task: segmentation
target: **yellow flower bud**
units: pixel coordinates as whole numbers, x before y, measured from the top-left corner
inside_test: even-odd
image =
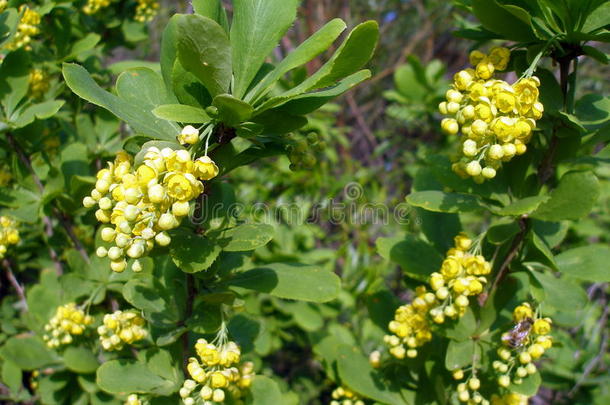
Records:
[[[534,322],[533,327],[533,332],[539,335],[546,335],[550,333],[551,329],[551,324],[550,319],[546,318],[544,319],[538,319]]]
[[[504,388],[509,386],[510,384],[510,377],[506,375],[503,375],[498,378],[498,385],[499,385]]]
[[[191,145],[196,144],[199,139],[199,131],[191,125],[186,125],[182,130],[178,137],[178,141],[182,144]]]
[[[466,172],[471,176],[477,176],[481,174],[482,168],[479,162],[477,161],[470,161],[466,166]]]

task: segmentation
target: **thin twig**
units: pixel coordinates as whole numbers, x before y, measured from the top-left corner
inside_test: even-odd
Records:
[[[501,265],[488,293],[480,302],[482,307],[496,289],[499,284],[505,277],[509,271],[509,267],[513,260],[517,255],[526,236],[529,230],[528,217],[524,216],[519,219],[520,232],[514,237],[510,248]]]
[[[20,304],[24,312],[28,312],[28,307],[24,289],[20,284],[16,278],[14,274],[10,260],[5,257],[2,261],[3,266],[4,266],[7,278],[15,290],[20,301]]]

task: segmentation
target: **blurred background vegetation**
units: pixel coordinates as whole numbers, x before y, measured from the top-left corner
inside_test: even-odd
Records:
[[[415,172],[425,165],[424,156],[449,153],[450,143],[439,129],[440,115],[437,110],[453,73],[467,66],[469,50],[490,46],[461,38],[461,30],[474,25],[473,17],[462,10],[457,2],[442,0],[303,0],[297,21],[275,52],[278,61],[332,18],[341,17],[351,27],[364,20],[373,19],[380,23],[381,39],[370,66],[373,78],[314,115],[307,126],[292,136],[292,144],[286,155],[266,160],[256,167],[246,166],[233,171],[226,180],[233,184],[244,209],[237,213],[245,218],[256,215],[256,206],[279,207],[295,203],[301,210],[301,218],[279,214],[270,219],[277,226],[276,237],[269,245],[256,251],[255,260],[261,263],[292,260],[296,257],[326,266],[342,275],[344,289],[339,300],[319,306],[252,296],[245,303],[249,317],[255,314],[264,327],[252,344],[265,363],[299,395],[298,403],[327,404],[335,384],[328,378],[319,358],[324,346],[316,343],[326,334],[340,336],[347,342],[356,338],[366,353],[376,349],[383,339],[372,323],[386,325],[399,303],[393,296],[369,294],[379,285],[387,284],[396,297],[403,298],[408,294],[401,270],[377,254],[376,242],[379,237],[420,233],[424,212],[407,206],[404,199],[411,189]],[[575,323],[562,341],[587,342],[591,344],[575,344],[557,352],[554,360],[560,367],[543,370],[544,387],[531,404],[594,404],[610,404],[608,376],[607,285],[592,285],[588,297],[595,301],[586,323]],[[107,68],[120,61],[135,60],[159,61],[161,34],[169,18],[177,12],[190,12],[189,0],[162,0],[159,14],[149,25],[149,36],[127,48],[116,48],[102,64]],[[571,228],[567,240],[575,245],[609,241],[610,217],[610,172],[606,170],[600,200],[591,216]],[[580,69],[579,97],[587,93],[609,94],[610,67],[583,59]],[[329,208],[342,202],[354,208],[354,216],[343,221],[334,221]],[[476,234],[488,224],[465,214],[462,218],[464,228]],[[390,215],[382,220],[373,218],[377,205],[388,206]],[[324,56],[306,67],[310,74],[325,60]],[[94,240],[82,234],[84,243],[92,251]],[[239,315],[231,322],[248,323],[247,315]],[[605,385],[595,383],[596,376],[604,377]],[[308,226],[296,228],[294,221],[306,222]],[[298,70],[288,80],[299,81]]]

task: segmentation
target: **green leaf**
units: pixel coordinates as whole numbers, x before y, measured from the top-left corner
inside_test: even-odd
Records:
[[[447,193],[440,191],[431,190],[429,191],[422,191],[413,193],[407,196],[406,200],[410,205],[422,208],[429,211],[437,212],[456,213],[468,211],[473,211],[481,208],[478,198],[472,195],[459,193]]]
[[[192,4],[194,12],[198,14],[209,18],[215,21],[223,27],[228,34],[229,30],[229,26],[227,16],[221,0],[193,0]]]
[[[192,233],[180,232],[172,236],[172,242],[170,245],[170,254],[176,266],[186,273],[193,273],[207,270],[214,262],[222,250],[220,245],[210,238],[202,237]]]
[[[165,120],[186,123],[201,123],[210,122],[210,118],[203,109],[188,105],[176,104],[168,104],[159,106],[152,110],[152,113],[157,117]]]
[[[589,33],[597,30],[606,26],[610,25],[610,3],[604,1],[600,6],[589,14],[582,28],[581,32]]]
[[[165,395],[166,396],[176,392],[178,388],[174,382],[162,377],[150,370],[146,364],[132,360],[112,360],[105,363],[100,366],[97,371],[96,382],[101,389],[112,394],[127,395],[133,393]]]
[[[286,111],[294,115],[304,115],[314,111],[336,97],[348,91],[360,83],[370,78],[372,73],[368,70],[362,70],[347,77],[328,89],[311,93],[307,93],[293,98],[281,107],[281,111]]]
[[[9,389],[15,393],[21,389],[23,375],[22,371],[16,364],[9,360],[6,360],[2,362],[1,380]]]
[[[222,251],[235,252],[254,250],[267,244],[273,238],[275,231],[273,225],[263,224],[245,224],[227,230],[222,233],[219,239],[223,246]]]
[[[550,199],[541,205],[530,217],[547,221],[558,221],[566,219],[575,220],[583,217],[589,213],[595,204],[600,194],[600,186],[597,177],[590,171],[577,171],[564,174],[561,179],[557,188],[550,193]]]
[[[238,274],[228,283],[231,285],[266,293],[282,298],[314,302],[326,302],[332,300],[338,296],[340,289],[340,280],[337,275],[319,267],[300,264],[280,263],[274,263]]]
[[[465,313],[457,322],[453,322],[449,324],[444,332],[445,336],[451,339],[458,341],[462,341],[467,339],[474,335],[476,331],[477,327],[477,320],[472,309],[468,307]]]
[[[521,10],[527,15],[526,11],[515,6],[502,6],[495,0],[472,0],[472,8],[474,13],[484,27],[489,30],[503,36],[504,38],[516,41],[525,42],[536,39],[530,23],[524,21],[513,14],[510,10],[515,11]]]
[[[177,44],[178,56],[181,64],[186,70],[194,75],[201,81],[212,96],[228,92],[232,77],[231,44],[223,28],[212,19],[198,15],[179,15],[177,19]]]
[[[529,235],[531,239],[531,250],[528,254],[528,259],[534,258],[534,261],[538,261],[546,265],[554,270],[557,270],[557,267],[554,256],[546,242],[534,232],[530,232]]]
[[[373,54],[379,36],[378,25],[375,21],[369,21],[359,25],[352,30],[347,38],[329,60],[314,74],[295,87],[280,95],[272,98],[268,100],[256,109],[257,114],[285,103],[295,97],[313,90],[331,86],[340,80],[359,71],[361,67],[367,63]]]
[[[398,263],[404,272],[411,277],[422,281],[426,280],[432,272],[438,271],[442,263],[443,258],[439,252],[429,244],[408,234],[405,238],[378,238],[376,244],[379,254],[386,259]]]
[[[12,38],[17,28],[20,18],[20,16],[16,9],[10,7],[0,14],[0,47],[7,41]]]
[[[597,128],[606,124],[610,119],[610,97],[606,97],[599,94],[586,94],[578,100],[575,107],[577,116],[581,122],[589,127],[593,127]]]
[[[81,346],[70,346],[64,351],[63,357],[67,368],[78,373],[93,373],[99,367],[99,363],[93,352],[88,348]]]
[[[376,47],[379,36],[378,22],[374,21],[367,21],[356,26],[328,62],[309,78],[297,87],[304,87],[307,91],[327,87],[346,77],[355,73],[370,60]]]
[[[544,303],[549,305],[560,311],[572,312],[582,309],[586,304],[588,299],[586,293],[582,287],[570,280],[565,278],[558,278],[551,274],[539,272],[531,272],[530,274],[542,285],[545,295]]]
[[[242,99],[254,78],[268,56],[277,45],[295,19],[298,0],[233,0],[234,9],[230,35],[233,52],[234,81],[233,94],[236,98]]]
[[[502,208],[492,210],[492,212],[498,215],[507,216],[520,216],[525,214],[529,214],[534,211],[543,203],[549,199],[549,196],[531,196],[533,197],[528,197],[515,201],[508,205]]]
[[[252,398],[252,405],[282,404],[282,395],[277,383],[270,378],[260,375],[256,375],[252,381],[252,385],[250,389],[250,394]]]
[[[156,107],[172,101],[166,90],[160,75],[151,69],[144,67],[136,67],[125,71],[118,76],[116,84],[116,90],[119,97],[132,105],[137,105],[150,112]]]
[[[557,265],[561,273],[571,276],[578,279],[594,282],[610,282],[610,268],[608,265],[610,262],[610,247],[599,244],[594,244],[568,250],[560,254],[555,257]]]
[[[173,327],[178,323],[181,318],[181,310],[177,301],[178,295],[176,289],[180,287],[175,285],[164,286],[158,278],[150,275],[142,275],[137,277],[132,278],[123,286],[122,293],[125,300],[138,309],[142,310],[146,319],[147,319],[157,326],[163,328]]]
[[[490,243],[499,245],[507,241],[519,232],[520,228],[518,224],[514,220],[506,218],[501,220],[501,221],[493,224],[489,227],[486,233],[486,238]]]
[[[249,120],[252,116],[253,108],[249,104],[234,97],[228,94],[221,94],[213,98],[213,105],[218,108],[218,119],[229,126],[233,127],[237,126],[241,123]]]
[[[49,118],[56,114],[65,102],[62,100],[51,100],[37,104],[33,104],[18,114],[18,116],[13,120],[12,125],[15,128],[20,128],[29,125],[36,119],[44,119]]]
[[[93,33],[89,33],[79,40],[74,42],[72,46],[68,55],[64,56],[62,60],[67,60],[78,57],[82,53],[88,51],[92,49],[100,42],[101,36],[97,34]]]
[[[472,363],[473,356],[475,349],[475,341],[468,339],[461,341],[450,340],[447,349],[445,360],[445,367],[450,371],[462,368]]]
[[[180,103],[192,106],[198,108],[204,108],[211,105],[212,97],[204,85],[199,81],[195,75],[186,71],[178,59],[176,59],[174,65],[170,78],[173,91]]]
[[[279,79],[288,72],[312,60],[317,56],[329,48],[332,44],[346,28],[346,24],[342,20],[337,18],[330,21],[305,41],[292,51],[269,73],[265,77],[253,90],[248,93],[245,101],[256,100],[266,94]]]
[[[536,395],[540,386],[542,382],[541,376],[539,372],[537,372],[524,378],[521,384],[511,384],[508,388],[511,392],[515,392],[529,397]]]
[[[30,63],[29,55],[26,51],[20,50],[8,54],[0,66],[0,103],[4,106],[6,117],[11,117],[18,105],[28,92],[29,84],[29,71],[27,68]]]
[[[174,141],[176,136],[179,132],[178,126],[167,121],[156,118],[150,110],[138,103],[131,103],[104,90],[99,86],[95,82],[86,70],[82,66],[67,63],[63,65],[63,72],[66,83],[71,90],[82,98],[94,104],[104,108],[125,121],[138,133],[153,138]],[[128,87],[126,82],[123,91]]]
[[[178,21],[181,15],[177,14],[174,14],[169,20],[162,34],[160,54],[160,63],[161,73],[168,92],[171,92],[173,88],[173,83],[172,76],[175,64],[178,57],[177,41],[178,43]]]
[[[391,389],[381,378],[381,374],[375,371],[371,366],[367,358],[363,356],[359,348],[343,344],[338,347],[337,367],[341,379],[341,383],[347,386],[352,390],[366,397],[373,399],[382,403],[395,405],[406,404],[398,392]]]
[[[54,354],[48,350],[42,340],[34,336],[27,336],[19,335],[10,338],[0,349],[0,357],[7,360],[11,361],[23,370],[32,370],[39,369],[43,367],[59,361]]]

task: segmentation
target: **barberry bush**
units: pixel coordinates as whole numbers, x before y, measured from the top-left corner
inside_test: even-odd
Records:
[[[151,0],[0,0],[0,293],[0,400],[10,404],[213,404],[447,405],[606,404],[610,399],[608,364],[608,139],[610,108],[603,81],[610,37],[610,3],[603,0],[567,1],[468,0],[419,2],[414,10],[431,10],[419,40],[438,31],[443,42],[453,33],[450,55],[409,55],[419,43],[402,28],[422,19],[404,2],[354,2],[334,9],[323,0],[194,0],[183,5]],[[405,50],[390,68],[385,62],[406,44]]]

